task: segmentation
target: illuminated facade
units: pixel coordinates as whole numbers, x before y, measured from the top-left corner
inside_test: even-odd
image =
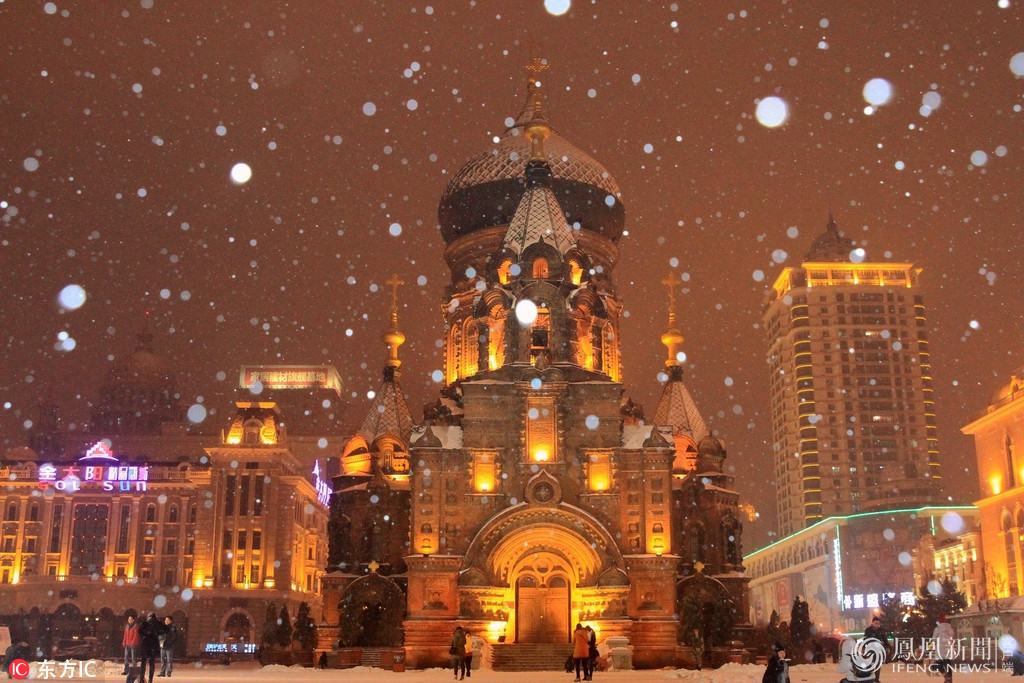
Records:
[[[147,335],[132,358],[114,368],[106,379],[88,436],[76,437],[65,455],[13,448],[0,463],[2,518],[0,542],[0,600],[11,613],[37,611],[58,615],[56,632],[29,635],[34,645],[46,649],[62,637],[97,636],[97,655],[113,656],[118,650],[125,611],[172,615],[185,635],[179,651],[190,656],[227,651],[252,653],[261,640],[268,602],[286,606],[293,616],[304,601],[320,619],[320,580],[327,557],[327,500],[330,494],[309,437],[289,437],[277,404],[271,400],[238,402],[230,424],[220,437],[190,433],[186,422],[164,419],[182,415],[173,393],[165,393],[170,377],[152,353]]]
[[[974,436],[980,482],[981,498],[976,504],[980,512],[983,552],[986,568],[985,598],[994,599],[1024,595],[1024,486],[1024,368],[1013,374],[1010,380],[996,392],[984,413],[961,430],[966,434]]]
[[[808,603],[808,612],[820,633],[862,633],[885,599],[896,597],[906,604],[913,604],[919,587],[932,579],[952,578],[958,582],[972,604],[977,598],[976,590],[982,571],[981,561],[971,545],[977,538],[978,511],[972,505],[890,510],[831,517],[790,535],[745,557],[744,562],[750,577],[750,621],[757,626],[767,625],[774,610],[782,621],[789,621],[794,599],[799,596]]]
[[[863,251],[840,235],[832,219],[798,267],[786,267],[775,281],[765,305],[764,320],[768,342],[775,478],[780,535],[786,536],[829,516],[939,502],[940,479],[930,360],[918,268],[908,263],[864,263]]]
[[[689,594],[702,609],[727,606],[741,625],[747,612],[738,498],[724,469],[725,448],[709,431],[684,386],[678,350],[683,338],[670,318],[666,385],[652,426],[637,405],[623,399],[619,339],[622,305],[612,280],[625,215],[616,183],[603,167],[550,129],[536,78],[531,76],[526,107],[495,146],[470,160],[453,178],[441,200],[439,215],[451,280],[444,297],[446,383],[437,402],[426,407],[423,424],[413,425],[397,388],[397,346],[403,339],[393,318],[385,339],[391,349],[383,382],[359,434],[346,446],[332,510],[332,561],[340,567],[326,578],[340,589],[324,603],[341,605],[337,618],[342,641],[346,640],[346,614],[369,611],[402,590],[401,624],[389,625],[388,637],[400,628],[409,665],[422,667],[447,663],[449,636],[457,624],[469,628],[498,649],[568,643],[575,622],[592,623],[602,641],[611,636],[627,636],[638,668],[673,665],[680,642],[678,604]],[[360,503],[372,496],[377,516],[405,546],[377,541]],[[566,652],[551,663],[560,667]]]

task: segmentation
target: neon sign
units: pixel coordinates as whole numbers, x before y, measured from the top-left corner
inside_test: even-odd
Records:
[[[149,466],[120,463],[114,455],[110,447],[101,440],[93,446],[74,464],[60,466],[49,463],[41,465],[38,470],[38,487],[43,490],[52,488],[58,491],[70,493],[79,491],[86,487],[95,487],[107,492],[144,492],[148,490]]]
[[[329,507],[330,502],[330,498],[333,492],[331,487],[320,475],[320,471],[319,460],[317,459],[314,464],[313,473],[313,482],[319,502],[326,507]]]

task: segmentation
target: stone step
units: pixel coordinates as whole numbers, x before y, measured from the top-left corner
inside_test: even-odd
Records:
[[[491,661],[492,669],[496,671],[564,671],[565,660],[572,654],[572,645],[567,643],[559,643],[521,644],[497,644],[492,646]]]

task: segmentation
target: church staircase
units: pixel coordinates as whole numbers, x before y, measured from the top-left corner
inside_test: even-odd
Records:
[[[512,644],[491,644],[491,668],[495,671],[565,671],[565,661],[572,655],[573,646],[569,643],[516,643]]]

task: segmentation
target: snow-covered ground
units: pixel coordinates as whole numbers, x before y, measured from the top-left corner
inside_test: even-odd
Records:
[[[180,664],[175,667],[172,680],[182,683],[199,683],[225,681],[367,681],[390,683],[438,683],[453,680],[452,671],[443,669],[413,670],[400,673],[364,667],[326,670],[271,665],[261,668],[250,668],[215,666],[200,667],[192,664]],[[658,681],[684,681],[688,683],[761,683],[764,666],[729,664],[719,669],[698,671],[665,669],[659,670],[598,672],[593,678],[600,683]],[[516,673],[479,670],[472,673],[471,681],[489,682],[572,683],[572,674],[556,672]],[[804,665],[791,668],[791,683],[838,683],[841,678],[834,665]],[[888,664],[880,677],[884,683],[941,683],[941,677],[920,672],[896,671]],[[955,683],[998,683],[1015,681],[1007,671],[975,671],[954,674]],[[108,662],[103,668],[102,677],[73,679],[56,677],[48,680],[85,680],[122,681],[121,664]],[[32,679],[37,679],[34,665]]]

